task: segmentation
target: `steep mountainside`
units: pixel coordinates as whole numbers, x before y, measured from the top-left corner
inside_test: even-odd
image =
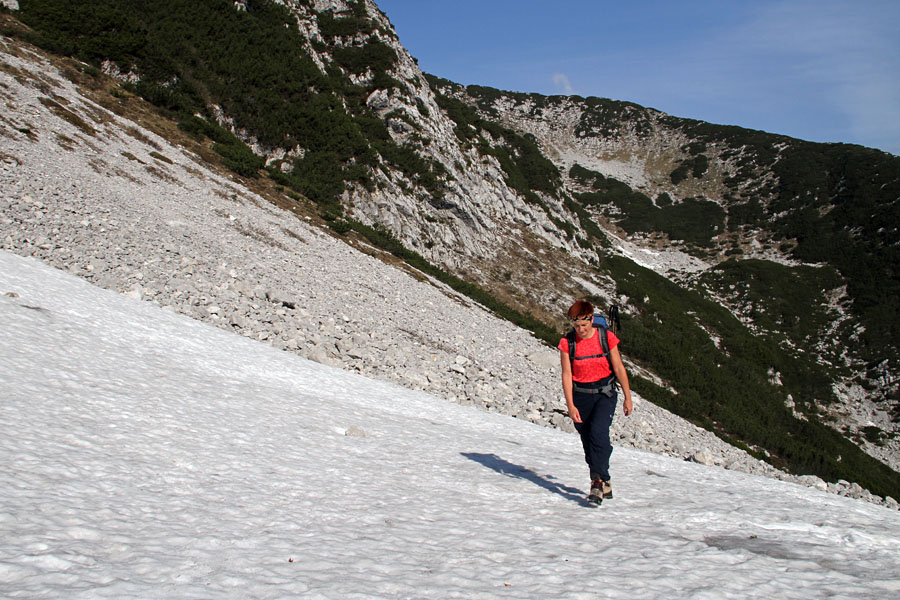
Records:
[[[845,400],[866,395],[897,420],[898,316],[892,305],[900,292],[898,219],[900,215],[900,158],[858,146],[815,144],[772,134],[681,119],[632,104],[595,98],[551,97],[514,93],[473,86],[466,88],[434,78],[435,89],[475,110],[479,119],[492,119],[533,137],[566,177],[571,209],[605,225],[607,239],[624,239],[648,248],[681,248],[703,261],[658,271],[730,308],[754,333],[771,336],[787,351],[806,354],[828,368],[835,380],[834,392]],[[830,400],[822,396],[816,399],[824,406]]]
[[[789,470],[857,481],[882,493],[900,488],[899,480],[848,442],[847,438],[898,468],[898,317],[891,304],[898,295],[898,210],[900,159],[866,148],[808,143],[786,137],[681,119],[628,103],[594,98],[548,97],[461,86],[422,74],[375,3],[364,0],[175,0],[166,3],[102,0],[76,5],[60,0],[22,0],[3,32],[84,61],[84,76],[114,75],[121,83],[111,94],[122,104],[139,94],[209,147],[223,164],[247,179],[268,178],[278,183],[288,199],[311,202],[334,229],[348,236],[361,235],[550,341],[565,327],[560,312],[576,296],[590,296],[601,306],[621,306],[626,351],[636,368],[634,386],[646,397],[716,432],[721,437]]]

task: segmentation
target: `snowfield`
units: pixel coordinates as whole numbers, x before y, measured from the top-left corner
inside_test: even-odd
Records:
[[[612,456],[615,498],[594,509],[585,504],[586,472],[577,436],[345,372],[100,288],[31,259],[0,251],[0,541],[0,595],[10,598],[773,598],[897,598],[900,590],[900,512],[793,484],[619,447]]]

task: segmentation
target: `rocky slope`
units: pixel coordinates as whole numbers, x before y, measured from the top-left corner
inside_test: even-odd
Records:
[[[437,263],[453,268],[471,267],[474,262],[498,259],[497,229],[514,234],[519,227],[549,243],[557,243],[561,237],[545,212],[529,204],[506,184],[504,170],[495,158],[483,156],[476,148],[462,146],[454,132],[454,123],[443,114],[425,76],[397,37],[389,20],[372,1],[316,0],[312,2],[286,1],[282,3],[292,11],[310,44],[306,49],[324,72],[335,62],[335,49],[384,43],[396,56],[390,72],[396,87],[371,89],[377,72],[370,68],[359,73],[343,68],[344,73],[354,84],[371,90],[365,100],[367,109],[387,124],[391,138],[398,146],[413,148],[445,172],[438,191],[426,189],[414,178],[386,161],[375,175],[375,190],[356,187],[347,190],[344,201],[349,215],[366,223],[384,226],[407,246]],[[334,15],[335,20],[350,20],[354,14],[362,14],[372,30],[368,33],[352,32],[348,35],[329,35],[321,25],[322,15]],[[295,149],[256,147],[271,160]]]
[[[436,78],[435,90],[469,105],[481,118],[499,120],[503,125],[532,136],[564,176],[565,189],[575,197],[598,196],[582,174],[629,188],[643,196],[648,205],[642,211],[657,211],[698,198],[721,211],[722,220],[700,247],[675,239],[673,230],[655,230],[651,224],[633,222],[626,203],[609,200],[587,206],[615,252],[688,288],[699,290],[727,308],[754,334],[773,334],[791,352],[815,353],[817,361],[842,374],[833,381],[834,400],[817,400],[815,409],[832,417],[835,427],[856,436],[857,444],[895,469],[900,468],[900,423],[896,393],[897,374],[892,341],[872,352],[873,348],[858,336],[866,327],[854,310],[855,299],[848,293],[847,278],[836,277],[827,283],[820,272],[831,266],[823,261],[807,264],[791,253],[796,244],[782,239],[778,219],[806,209],[801,201],[777,214],[742,224],[740,211],[748,204],[771,207],[761,211],[775,213],[785,184],[767,162],[794,162],[805,143],[778,136],[694,123],[626,102],[505,92],[477,86],[467,88]],[[746,264],[770,265],[760,269],[786,273],[798,288],[806,286],[805,277],[816,280],[805,297],[797,299],[796,314],[786,318],[768,305],[781,303],[776,296],[785,293],[755,274],[742,278],[721,275],[735,269],[725,262],[736,256]],[[887,164],[879,184],[886,192],[878,212],[896,211],[899,199],[887,189],[897,189],[897,158],[871,150],[872,159]],[[820,189],[802,192],[816,195],[819,213],[833,212],[842,202],[859,203],[852,194],[841,200]],[[873,240],[884,235],[885,228],[863,233],[864,226],[844,221],[837,226],[855,229],[857,236]],[[676,180],[675,173],[702,157],[703,168]],[[772,157],[762,158],[755,133],[771,144]],[[858,252],[863,257],[889,253],[875,243]],[[789,333],[799,320],[807,320],[802,337]],[[886,270],[879,280],[894,286],[896,277]],[[879,436],[866,440],[863,431],[880,431]],[[879,319],[872,325],[888,329],[892,326]],[[835,337],[846,338],[849,343],[834,345]],[[807,168],[824,170],[833,166],[815,165]],[[705,133],[699,138],[693,129],[702,127]],[[895,260],[884,256],[885,265]]]
[[[0,119],[0,239],[3,250],[34,257],[100,285],[177,311],[317,361],[426,390],[451,400],[550,426],[572,429],[561,411],[556,354],[533,338],[419,273],[382,262],[371,247],[354,248],[314,225],[315,218],[274,206],[265,188],[255,191],[209,164],[191,144],[177,145],[140,124],[166,132],[150,111],[135,110],[130,118],[112,113],[97,102],[96,92],[79,87],[66,77],[79,78],[68,61],[59,69],[51,58],[4,36],[0,40],[0,95],[6,109]],[[629,420],[618,415],[614,426],[615,442],[729,468],[789,479],[880,502],[853,483],[827,484],[818,479],[786,475],[637,396],[636,412]]]

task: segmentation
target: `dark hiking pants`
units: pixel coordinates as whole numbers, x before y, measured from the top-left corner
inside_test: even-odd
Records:
[[[598,393],[589,393],[573,390],[573,400],[583,422],[574,424],[577,431],[580,435],[585,455],[585,460],[589,467],[592,480],[599,478],[605,481],[610,481],[609,468],[609,462],[612,450],[609,432],[617,403],[617,393],[609,396]],[[591,387],[591,384],[575,383],[579,387]]]

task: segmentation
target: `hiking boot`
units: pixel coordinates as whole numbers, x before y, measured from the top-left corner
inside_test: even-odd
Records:
[[[604,497],[603,490],[603,481],[599,479],[596,479],[591,482],[591,486],[590,491],[588,497],[588,502],[592,504],[599,505],[601,504]]]
[[[613,497],[612,489],[610,481],[601,481],[602,496],[606,499],[612,499]]]

